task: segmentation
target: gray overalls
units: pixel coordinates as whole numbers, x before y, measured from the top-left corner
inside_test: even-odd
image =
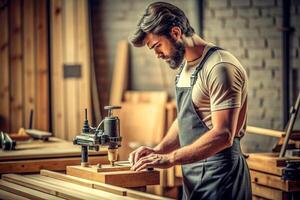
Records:
[[[239,138],[235,138],[232,146],[206,159],[190,164],[182,165],[183,181],[183,199],[207,199],[216,200],[220,199],[229,200],[247,200],[252,198],[249,172],[248,167],[241,151]],[[194,107],[192,100],[192,89],[197,79],[198,73],[202,68],[208,57],[215,51],[221,49],[217,47],[211,47],[191,76],[191,87],[177,87],[177,83],[183,67],[181,65],[181,69],[179,73],[176,77],[176,89],[177,111],[177,116],[179,127],[179,138],[181,147],[191,144],[209,130],[208,128],[198,115]]]

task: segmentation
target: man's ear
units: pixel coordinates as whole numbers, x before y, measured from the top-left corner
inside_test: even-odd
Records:
[[[177,26],[173,26],[175,27],[172,27],[170,33],[171,37],[177,41],[181,39],[182,37],[182,33],[181,29]]]

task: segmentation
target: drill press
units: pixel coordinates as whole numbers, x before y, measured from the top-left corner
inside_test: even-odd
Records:
[[[104,109],[108,111],[108,116],[101,121],[97,127],[91,127],[88,122],[87,115],[87,109],[85,109],[85,119],[81,135],[76,136],[73,141],[73,144],[77,145],[81,145],[81,166],[88,166],[88,150],[94,150],[99,151],[100,146],[108,146],[108,159],[111,165],[114,166],[114,162],[118,160],[118,149],[121,145],[120,128],[120,121],[118,117],[112,115],[112,109],[121,109],[121,106],[105,106]]]

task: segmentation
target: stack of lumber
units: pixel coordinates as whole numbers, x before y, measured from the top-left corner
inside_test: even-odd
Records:
[[[256,199],[269,199],[280,200],[291,199],[291,195],[299,195],[297,196],[299,199],[300,187],[300,180],[283,180],[283,170],[286,165],[286,160],[295,160],[300,161],[300,157],[286,158],[287,157],[281,158],[278,157],[278,153],[254,153],[249,155],[247,162],[250,170],[253,198]]]
[[[88,180],[46,170],[41,170],[40,174],[30,175],[26,175],[6,174],[2,176],[2,180],[0,180],[0,197],[3,199],[75,199],[79,200],[94,199],[120,200],[123,199],[140,199],[157,200],[168,199],[165,198],[145,193],[111,185]]]
[[[16,145],[16,150],[12,151],[0,151],[0,174],[9,173],[33,173],[38,172],[42,169],[46,169],[60,171],[65,171],[67,165],[80,165],[81,155],[81,151],[80,146],[74,145],[70,142],[53,137],[46,141],[37,140],[20,142]],[[91,151],[89,153],[89,163],[92,164],[104,163],[108,163],[107,156],[107,150],[102,148],[99,152]]]

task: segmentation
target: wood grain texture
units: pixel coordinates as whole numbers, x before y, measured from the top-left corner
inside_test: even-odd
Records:
[[[56,171],[65,171],[67,166],[74,165],[80,165],[81,161],[81,157],[79,155],[76,157],[65,157],[59,158],[37,159],[31,159],[11,161],[1,161],[0,164],[0,174],[11,173],[38,173],[43,169],[51,170]],[[101,163],[99,164],[106,164],[108,163],[107,156],[90,155],[89,158],[89,164],[94,165]]]
[[[22,200],[31,200],[28,198],[24,197],[14,194],[10,192],[8,192],[4,190],[0,189],[0,197],[6,200],[17,200],[15,199]]]
[[[10,88],[9,90],[10,84],[10,78],[9,73],[10,69],[9,64],[9,34],[8,13],[8,6],[4,6],[0,11],[0,28],[0,41],[0,66],[1,64],[0,71],[0,78],[1,82],[0,87],[0,129],[7,132],[10,132]],[[1,3],[5,2],[2,0]]]
[[[159,172],[154,170],[155,171],[143,171],[139,172],[133,171],[128,171],[106,172],[100,172],[98,173],[91,169],[79,166],[68,166],[67,169],[67,174],[73,176],[79,177],[81,178],[85,178],[89,180],[98,181],[103,183],[110,184],[117,186],[130,188],[135,187],[139,187],[148,185],[152,185],[159,184]]]
[[[251,180],[252,182],[257,184],[266,186],[272,188],[279,189],[288,192],[300,191],[300,181],[286,181],[282,179],[282,177],[269,174],[256,171],[252,170],[250,170]]]
[[[112,79],[112,83],[111,87],[109,104],[112,105],[119,105],[122,101],[123,96],[128,84],[128,61],[129,51],[128,42],[126,41],[120,41],[117,46],[117,50],[116,54],[114,70]]]
[[[47,199],[59,200],[63,198],[56,197],[52,195],[46,194],[42,192],[34,190],[34,189],[27,188],[26,186],[21,186],[17,184],[9,182],[9,181],[0,180],[0,185],[1,189],[5,190],[5,191],[13,193],[18,196],[24,197],[29,199],[40,200],[49,200]],[[19,199],[18,197],[17,199]]]
[[[24,118],[25,128],[29,128],[30,114],[31,110],[35,110],[36,92],[36,84],[37,86],[36,78],[36,74],[35,51],[35,34],[36,32],[34,28],[35,9],[34,0],[29,0],[23,4],[22,11],[24,15],[23,19],[23,41],[22,39],[24,49],[23,56],[24,78]]]
[[[287,200],[287,194],[285,192],[275,189],[274,189],[260,185],[252,183],[251,185],[252,189],[252,194],[254,195],[268,199],[277,200]]]
[[[10,62],[10,70],[14,73],[11,73],[10,80],[10,99],[11,103],[10,108],[11,117],[10,115],[11,127],[10,131],[15,132],[20,128],[24,126],[24,116],[23,118],[24,112],[23,95],[24,90],[23,83],[24,85],[23,79],[24,81],[23,72],[24,74],[23,63],[22,38],[22,31],[23,29],[21,21],[21,0],[13,0],[9,2],[10,26]]]
[[[40,0],[35,2],[35,10],[36,16],[35,20],[36,40],[36,54],[35,58],[36,66],[36,83],[37,81],[36,88],[36,102],[34,120],[35,124],[34,128],[41,130],[48,131],[50,126],[49,125],[49,101],[50,103],[49,96],[49,72],[48,59],[49,55],[48,48],[48,36],[47,19],[48,21],[47,12],[47,0]]]

